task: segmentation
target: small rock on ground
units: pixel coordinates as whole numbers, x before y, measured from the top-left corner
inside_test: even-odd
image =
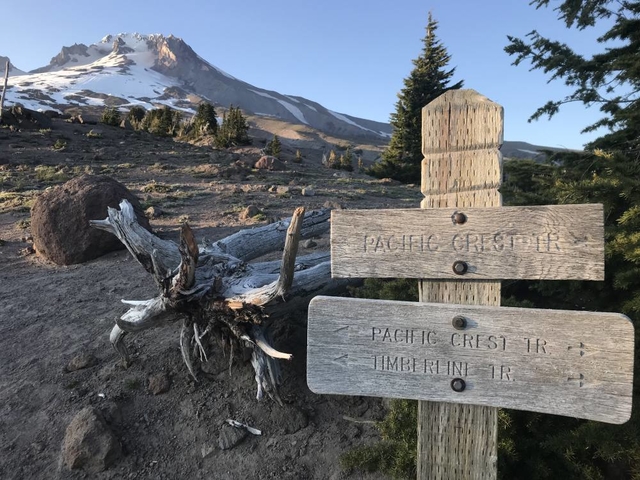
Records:
[[[215,447],[209,444],[203,444],[201,448],[201,452],[202,458],[206,458],[210,456],[215,451]]]
[[[383,178],[378,180],[377,180],[376,184],[377,183],[385,185],[401,185],[401,183],[400,181],[389,178]]]
[[[97,364],[98,362],[97,358],[91,354],[85,353],[80,353],[72,358],[66,366],[66,370],[69,372],[75,371],[91,367]]]
[[[254,168],[258,169],[276,171],[286,170],[284,163],[277,158],[272,156],[263,156],[255,163]]]
[[[250,205],[245,208],[240,214],[240,219],[243,220],[247,220],[261,213],[259,209],[255,206],[254,205]]]
[[[220,449],[225,450],[231,449],[239,444],[249,433],[244,429],[233,427],[225,423],[221,428],[218,441]]]
[[[27,256],[32,255],[36,253],[34,248],[32,247],[34,246],[29,246],[19,250],[19,256]]]
[[[150,219],[154,219],[158,218],[163,215],[163,212],[161,208],[157,206],[149,206],[145,211],[145,216]]]
[[[171,384],[170,378],[167,374],[163,373],[158,373],[150,376],[148,380],[148,391],[154,395],[158,395],[169,391]]]
[[[122,455],[121,445],[99,412],[92,407],[86,407],[75,416],[67,428],[62,447],[62,461],[69,469],[82,469],[92,473],[103,471],[116,462]]]

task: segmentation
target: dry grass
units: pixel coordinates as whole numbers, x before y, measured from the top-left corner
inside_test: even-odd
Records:
[[[32,207],[38,193],[37,191],[31,190],[33,191],[21,192],[0,192],[0,213],[17,212],[28,212]]]
[[[142,192],[147,193],[167,193],[172,191],[174,187],[161,183],[157,183],[154,179],[153,181],[145,185],[141,188]]]

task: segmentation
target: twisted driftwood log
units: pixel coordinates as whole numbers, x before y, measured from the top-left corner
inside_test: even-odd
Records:
[[[303,297],[326,286],[330,280],[329,253],[318,253],[302,257],[296,261],[299,238],[321,234],[329,229],[329,210],[313,211],[304,216],[304,207],[297,208],[291,218],[262,227],[241,231],[214,243],[198,245],[188,224],[182,226],[179,246],[172,241],[160,239],[140,226],[130,203],[124,199],[120,204],[120,211],[109,207],[107,219],[90,222],[91,226],[110,232],[117,236],[141,265],[152,275],[161,293],[153,299],[141,301],[122,300],[130,309],[117,320],[110,336],[110,341],[127,366],[130,357],[123,338],[128,334],[154,327],[171,318],[182,317],[180,344],[183,359],[191,375],[197,381],[195,362],[207,362],[208,337],[218,336],[231,344],[230,367],[233,360],[234,343],[252,348],[251,363],[255,371],[258,401],[266,394],[280,402],[277,391],[281,378],[277,359],[291,359],[292,355],[277,351],[271,346],[264,322],[268,315],[265,309],[285,300],[285,295]],[[265,254],[283,248],[282,262],[246,263]]]

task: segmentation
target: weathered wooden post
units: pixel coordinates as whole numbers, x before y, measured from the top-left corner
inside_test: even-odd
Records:
[[[0,99],[0,119],[1,121],[4,105],[4,101],[7,88],[8,80],[10,66],[10,62],[11,61],[7,60],[6,64],[4,80],[3,89]]]
[[[499,149],[503,142],[503,108],[472,90],[447,92],[423,108],[422,129],[422,150],[424,157],[422,168],[422,208],[447,207],[455,208],[476,207],[501,207],[502,197],[498,190],[502,179],[502,158]],[[418,479],[494,479],[497,475],[497,408],[484,406],[420,401],[418,409]],[[421,302],[429,302],[500,306],[501,282],[493,280],[449,281],[434,281],[422,280],[419,284],[419,297]],[[459,264],[451,268],[467,269],[465,265]],[[454,218],[453,222],[464,223],[463,218]]]
[[[495,406],[570,416],[612,423],[626,423],[631,413],[633,382],[634,334],[630,320],[622,314],[500,307],[500,279],[604,279],[604,230],[602,205],[568,205],[502,208],[499,189],[501,177],[502,108],[471,89],[447,92],[423,109],[423,209],[333,211],[331,226],[332,276],[337,277],[420,278],[420,303],[323,297],[315,297],[309,305],[307,380],[312,392],[419,399],[418,479],[422,480],[493,479],[497,476],[497,412]]]

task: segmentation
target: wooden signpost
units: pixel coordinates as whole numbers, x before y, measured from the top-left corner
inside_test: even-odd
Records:
[[[558,414],[622,424],[630,417],[632,388],[634,337],[630,319],[618,314],[500,308],[500,279],[604,279],[603,213],[600,205],[587,205],[501,208],[502,159],[499,150],[503,135],[503,108],[472,90],[455,90],[444,94],[423,108],[423,125],[422,210],[332,212],[332,273],[334,277],[419,277],[420,303],[316,297],[309,307],[307,376],[310,388],[316,392],[418,399],[418,479],[495,479],[497,475],[497,407],[505,407]]]

